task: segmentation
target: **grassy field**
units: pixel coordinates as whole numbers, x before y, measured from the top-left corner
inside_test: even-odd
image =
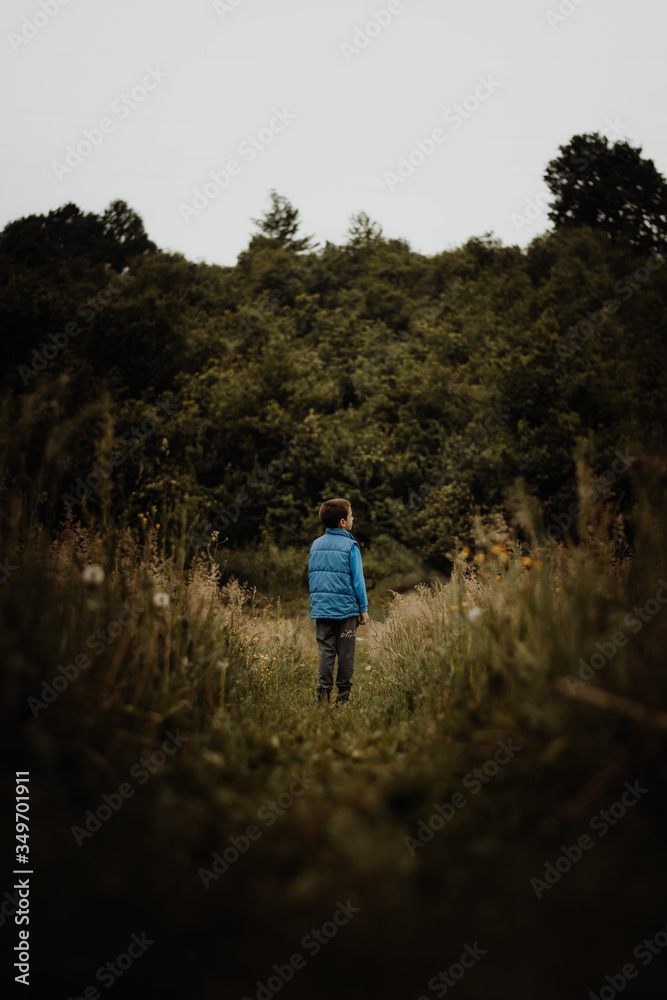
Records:
[[[118,995],[202,998],[350,998],[497,997],[555,1000],[627,988],[627,997],[657,997],[667,974],[667,955],[660,954],[667,920],[664,789],[667,767],[667,604],[667,540],[662,490],[654,489],[635,506],[630,535],[596,509],[583,512],[580,544],[517,544],[536,530],[525,509],[511,526],[479,527],[475,552],[458,551],[451,580],[433,577],[422,583],[408,556],[396,561],[368,553],[373,579],[372,623],[359,631],[352,701],[344,707],[316,705],[317,653],[298,554],[264,553],[253,571],[246,557],[213,553],[187,567],[178,518],[146,516],[137,529],[99,531],[68,520],[54,541],[16,516],[4,525],[7,578],[0,588],[3,662],[3,758],[30,775],[31,944],[35,978],[40,971],[52,996],[83,996],[86,988],[116,988]],[[2,933],[15,944],[9,874]]]

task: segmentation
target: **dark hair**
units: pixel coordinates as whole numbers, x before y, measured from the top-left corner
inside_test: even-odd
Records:
[[[321,507],[319,513],[319,520],[328,528],[336,528],[342,518],[346,520],[351,510],[351,504],[346,499],[336,498],[325,502]]]

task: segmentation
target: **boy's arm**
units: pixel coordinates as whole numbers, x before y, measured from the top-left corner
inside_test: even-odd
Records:
[[[364,577],[361,556],[359,548],[355,544],[352,548],[350,555],[350,565],[353,585],[359,605],[360,611],[360,617],[365,618],[360,624],[364,624],[367,619],[367,612],[368,604]]]

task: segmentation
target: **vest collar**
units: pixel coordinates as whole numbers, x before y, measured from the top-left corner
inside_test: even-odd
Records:
[[[345,536],[353,540],[355,540],[351,532],[350,532],[345,529],[331,529],[327,527],[325,530],[325,534],[333,534],[338,535]]]

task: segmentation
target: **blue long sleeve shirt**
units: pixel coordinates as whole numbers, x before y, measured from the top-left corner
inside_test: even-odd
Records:
[[[366,612],[368,607],[367,595],[366,590],[361,555],[359,548],[355,545],[350,552],[350,564],[352,575],[352,582],[359,604],[360,612]]]

